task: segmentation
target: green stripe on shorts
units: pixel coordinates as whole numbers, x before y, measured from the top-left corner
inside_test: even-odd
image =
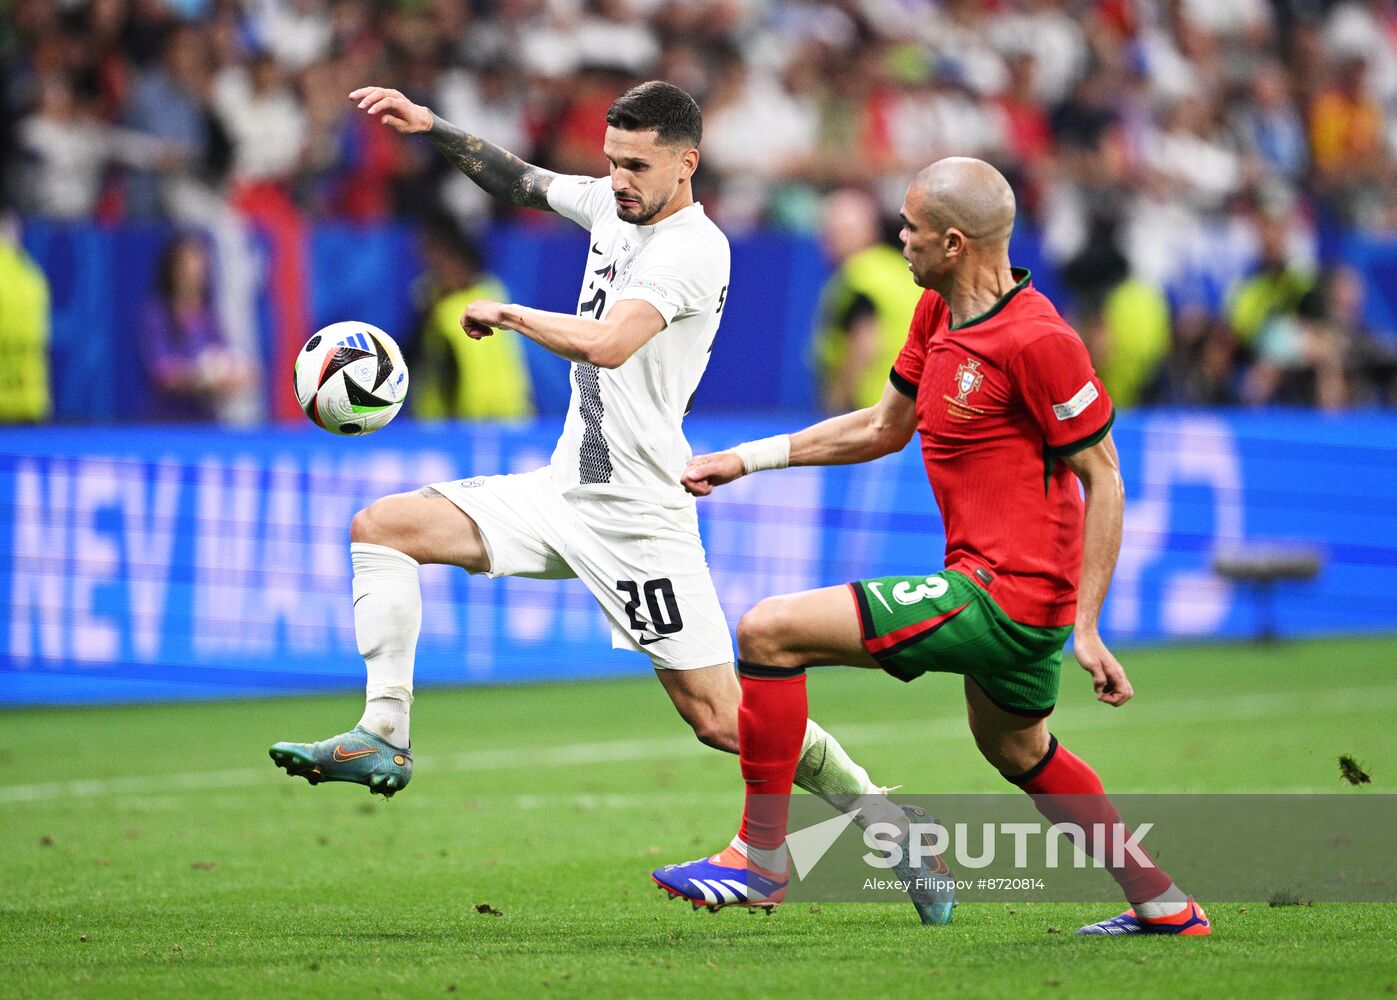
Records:
[[[927,576],[893,576],[849,583],[858,605],[864,646],[885,671],[907,682],[931,670],[969,675],[998,706],[1018,714],[1043,717],[1052,711],[1057,695],[1063,646],[1072,631],[1070,627],[1035,627],[1012,621],[983,588],[961,573],[947,570]]]

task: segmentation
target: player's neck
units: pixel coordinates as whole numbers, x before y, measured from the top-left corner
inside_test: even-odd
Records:
[[[992,264],[981,266],[957,276],[953,286],[945,297],[951,312],[952,324],[960,325],[985,314],[1011,292],[1017,283],[1007,259]]]

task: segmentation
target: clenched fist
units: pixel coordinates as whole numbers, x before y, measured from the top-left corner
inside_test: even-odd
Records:
[[[715,487],[728,483],[744,475],[742,460],[735,452],[730,451],[697,456],[690,461],[681,478],[681,485],[694,496],[705,496],[710,494]]]
[[[462,330],[472,339],[478,340],[493,335],[495,328],[505,327],[504,305],[490,300],[474,300],[468,306],[461,319]]]

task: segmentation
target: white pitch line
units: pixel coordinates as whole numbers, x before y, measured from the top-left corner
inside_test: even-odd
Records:
[[[1311,715],[1332,711],[1356,715],[1387,711],[1397,705],[1397,685],[1374,685],[1314,692],[1266,692],[1230,697],[1171,699],[1150,704],[1151,711],[1162,711],[1181,724],[1240,722],[1275,717],[1287,712]],[[703,756],[715,752],[687,736],[491,749],[432,757],[432,771],[451,773],[519,769],[540,766],[579,766]],[[192,792],[256,786],[275,776],[271,764],[263,768],[247,768],[0,786],[0,803],[28,803],[62,799]],[[867,723],[831,727],[837,739],[856,752],[859,745],[915,744],[933,740],[968,738],[965,722],[957,710],[956,716],[919,721]],[[1131,728],[1137,724],[1133,713],[1094,706],[1073,708],[1061,714],[1066,732]]]

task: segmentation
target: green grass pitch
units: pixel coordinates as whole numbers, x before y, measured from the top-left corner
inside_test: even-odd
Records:
[[[719,848],[731,834],[742,796],[736,760],[696,745],[653,680],[420,691],[413,719],[417,770],[411,788],[387,803],[350,784],[312,787],[273,768],[265,748],[278,739],[317,739],[351,726],[360,708],[355,694],[252,702],[0,712],[0,996],[193,997],[635,996],[1216,997],[1356,997],[1397,992],[1397,905],[1211,905],[1211,939],[1080,939],[1069,933],[1082,923],[1115,914],[1115,906],[980,903],[961,906],[951,927],[922,928],[908,905],[791,904],[772,915],[694,912],[651,887],[648,870]],[[1069,664],[1053,729],[1118,792],[1340,791],[1339,754],[1365,764],[1375,783],[1351,794],[1388,792],[1397,772],[1391,725],[1397,702],[1397,639],[1353,640],[1262,647],[1180,647],[1126,655],[1138,697],[1121,711],[1095,704],[1085,675]],[[811,710],[879,780],[917,793],[1001,791],[1006,787],[977,755],[963,725],[958,679],[935,675],[910,686],[860,671],[812,672]]]

